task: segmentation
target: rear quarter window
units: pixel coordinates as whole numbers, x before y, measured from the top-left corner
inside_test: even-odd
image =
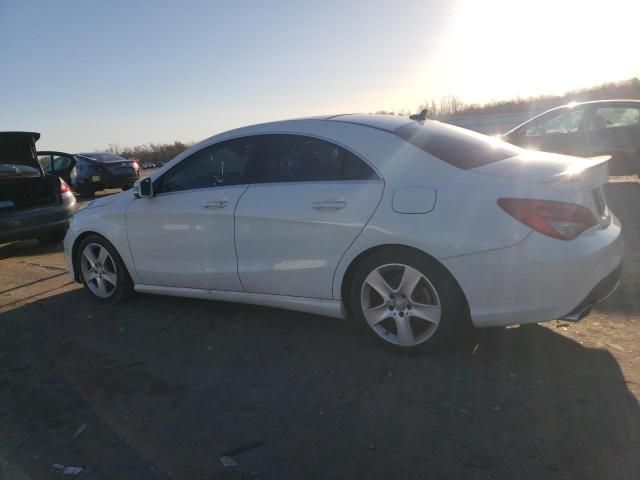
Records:
[[[411,123],[398,128],[393,132],[399,137],[435,157],[458,168],[466,170],[482,166],[512,157],[519,154],[522,150],[520,148],[494,138],[461,128],[433,121],[425,121],[425,123]]]

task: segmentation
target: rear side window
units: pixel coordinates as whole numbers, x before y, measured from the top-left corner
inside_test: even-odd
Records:
[[[265,150],[257,169],[254,182],[261,183],[353,180],[367,180],[378,179],[377,175],[369,165],[355,155],[341,147],[329,142],[306,136],[287,134],[270,134],[265,136]]]
[[[456,167],[467,170],[509,158],[519,154],[521,149],[505,142],[468,130],[453,126],[431,121],[425,121],[424,125],[419,123],[410,123],[399,128],[394,131],[396,135],[433,156]]]
[[[624,107],[601,107],[596,109],[592,129],[605,128],[610,128],[623,127],[635,125],[636,126],[640,124],[640,108]]]

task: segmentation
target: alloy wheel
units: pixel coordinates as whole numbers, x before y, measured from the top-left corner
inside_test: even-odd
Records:
[[[442,309],[439,297],[435,288],[425,275],[413,267],[402,264],[387,264],[378,267],[369,273],[365,279],[361,289],[361,306],[365,319],[372,330],[387,342],[404,347],[411,347],[425,342],[435,333],[440,322]]]
[[[81,256],[81,270],[83,279],[86,285],[91,291],[96,296],[104,299],[109,298],[116,290],[118,279],[116,265],[111,255],[105,247],[97,243],[89,243],[84,249]]]

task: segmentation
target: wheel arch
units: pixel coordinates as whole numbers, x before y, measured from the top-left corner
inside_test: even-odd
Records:
[[[126,273],[130,276],[131,274],[116,245],[104,235],[97,231],[91,230],[83,232],[76,237],[72,246],[71,254],[73,273],[73,277],[75,281],[80,282],[80,278],[79,269],[77,264],[78,258],[78,251],[81,244],[87,237],[94,235],[101,237],[112,246],[120,258],[124,266]]]
[[[411,253],[421,257],[425,257],[439,265],[444,271],[448,273],[454,282],[464,302],[464,308],[469,319],[470,317],[470,311],[468,302],[465,294],[455,276],[440,262],[436,258],[421,250],[411,246],[400,244],[382,244],[367,249],[358,254],[350,263],[346,269],[341,281],[340,288],[340,293],[344,309],[349,316],[350,312],[349,302],[345,300],[349,298],[349,289],[355,273],[362,262],[379,252],[389,250],[394,250]]]

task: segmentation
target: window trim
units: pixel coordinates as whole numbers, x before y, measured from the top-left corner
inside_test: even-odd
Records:
[[[291,182],[255,182],[250,179],[247,182],[235,185],[205,187],[186,190],[181,190],[173,192],[159,192],[154,196],[191,192],[196,190],[215,189],[228,187],[230,188],[245,185],[260,186],[269,186],[286,184],[290,185],[297,184],[322,183],[331,183],[340,182],[341,184],[347,182],[353,183],[374,182],[380,182],[385,183],[384,177],[376,167],[359,153],[339,142],[319,135],[286,130],[278,130],[276,131],[266,131],[255,133],[246,133],[228,137],[205,145],[181,159],[166,171],[161,173],[157,178],[153,180],[153,186],[154,192],[157,191],[157,186],[162,184],[164,176],[183,162],[207,148],[229,141],[245,138],[266,136],[267,135],[295,135],[324,141],[337,146],[345,150],[350,153],[370,167],[378,178],[362,180],[315,180]]]

